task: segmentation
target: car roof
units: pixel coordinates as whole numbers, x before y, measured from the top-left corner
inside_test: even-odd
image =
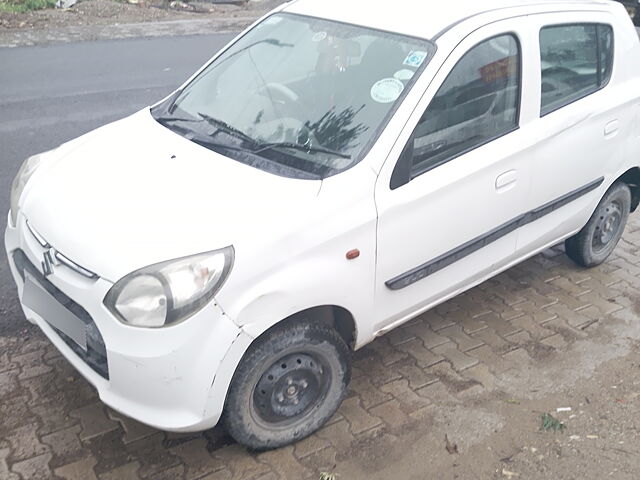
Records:
[[[493,14],[498,17],[509,17],[508,9],[540,11],[609,10],[617,3],[610,0],[456,0],[452,2],[434,4],[427,1],[407,0],[378,1],[368,0],[294,0],[285,7],[283,11],[317,17],[430,39],[436,37],[439,33],[464,20],[482,14]]]

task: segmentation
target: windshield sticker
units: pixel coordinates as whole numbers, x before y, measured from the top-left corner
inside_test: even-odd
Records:
[[[373,100],[379,103],[391,103],[398,99],[404,89],[404,86],[402,82],[395,78],[387,78],[377,82],[372,86],[370,94]]]
[[[403,70],[400,70],[394,74],[394,78],[395,78],[402,81],[407,81],[411,79],[414,75],[414,72],[410,70],[406,69],[401,69]]]
[[[323,31],[322,31],[315,33],[312,38],[312,41],[315,42],[320,42],[326,39],[327,37],[327,32]]]
[[[411,51],[402,64],[414,68],[419,68],[427,57],[427,52],[421,51]]]

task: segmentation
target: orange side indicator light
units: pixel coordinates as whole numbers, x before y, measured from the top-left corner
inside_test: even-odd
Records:
[[[353,260],[359,257],[360,256],[360,252],[358,249],[354,249],[349,251],[346,253],[346,258],[349,260]]]

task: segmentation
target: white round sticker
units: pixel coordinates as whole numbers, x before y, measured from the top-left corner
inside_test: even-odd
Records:
[[[394,78],[387,78],[377,82],[372,86],[370,94],[373,100],[379,103],[391,103],[398,99],[404,89],[403,83]]]
[[[411,79],[414,75],[414,72],[410,70],[406,69],[403,69],[398,71],[394,74],[394,78],[395,78],[402,81],[407,81]]]
[[[312,41],[315,42],[320,42],[326,39],[327,38],[327,34],[325,31],[322,31],[315,33],[312,38]]]

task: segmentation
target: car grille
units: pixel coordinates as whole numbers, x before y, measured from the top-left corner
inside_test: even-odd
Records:
[[[86,351],[70,338],[54,326],[50,325],[63,341],[90,367],[105,379],[109,379],[108,365],[106,351],[106,347],[101,334],[95,323],[87,311],[61,291],[49,281],[45,277],[26,256],[22,250],[18,249],[13,252],[13,261],[21,277],[25,281],[25,270],[53,297],[85,325],[87,350]]]

